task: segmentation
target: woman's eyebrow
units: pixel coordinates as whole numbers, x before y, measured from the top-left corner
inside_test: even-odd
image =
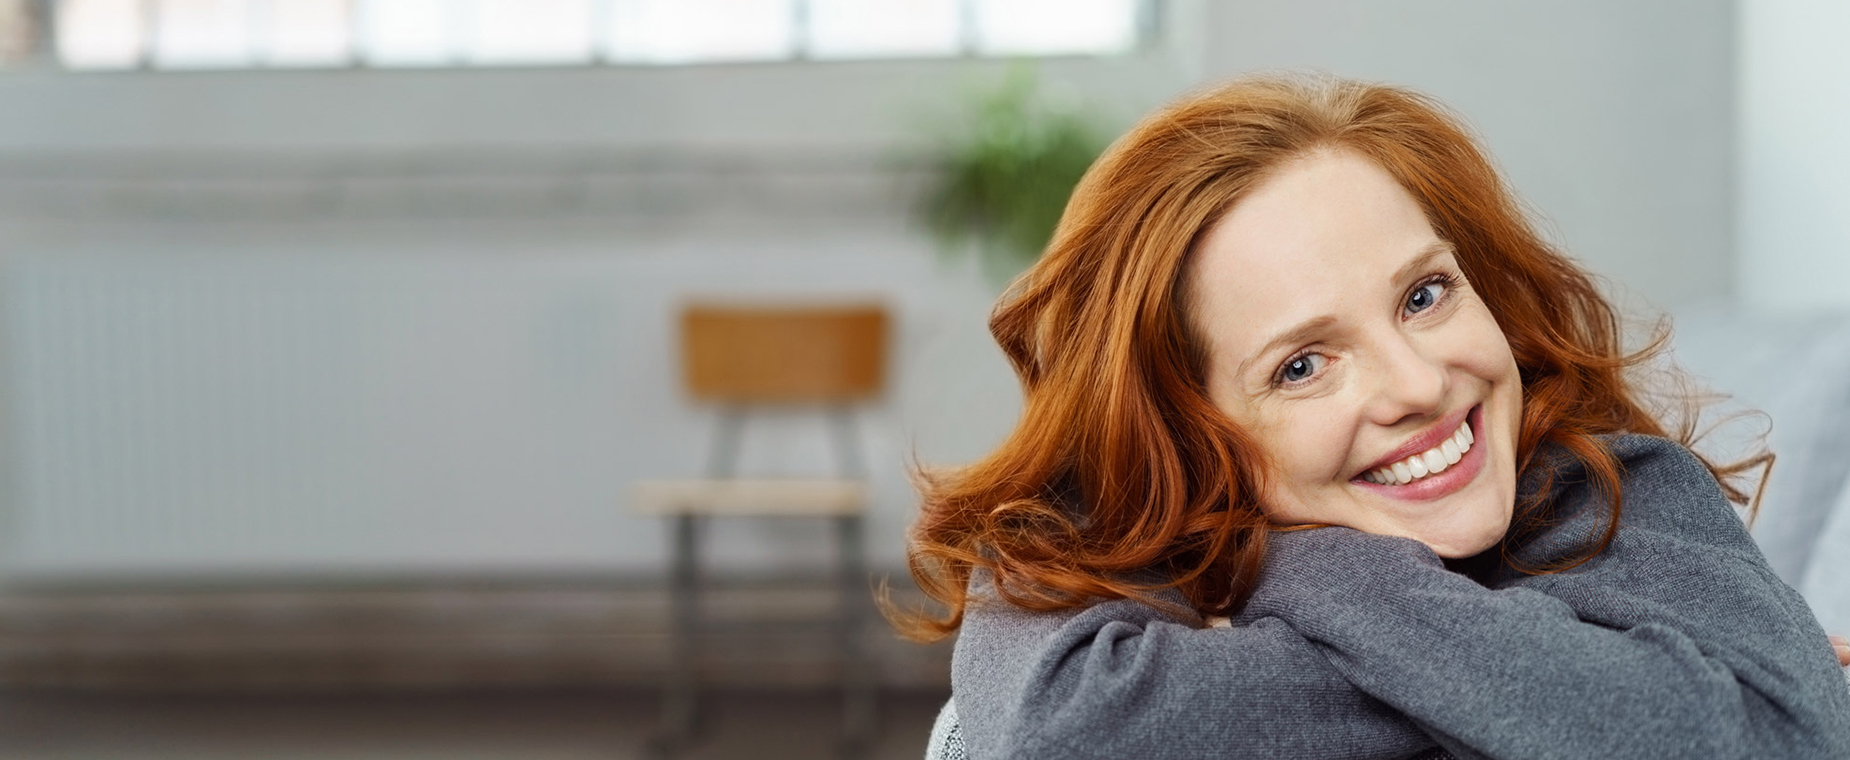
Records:
[[[1404,282],[1418,275],[1420,270],[1430,267],[1435,260],[1443,256],[1456,254],[1456,248],[1449,242],[1442,240],[1436,240],[1420,249],[1413,258],[1404,263],[1396,272],[1394,276],[1394,280]]]
[[[1237,366],[1235,375],[1243,378],[1254,360],[1271,354],[1282,345],[1300,343],[1308,339],[1312,334],[1328,329],[1338,321],[1335,316],[1323,315],[1308,319],[1276,335],[1265,343],[1260,349],[1251,354]]]

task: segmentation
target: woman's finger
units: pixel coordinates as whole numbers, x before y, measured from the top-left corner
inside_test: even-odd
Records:
[[[1850,666],[1850,641],[1842,636],[1832,635],[1828,637],[1833,647],[1839,661],[1840,666]]]

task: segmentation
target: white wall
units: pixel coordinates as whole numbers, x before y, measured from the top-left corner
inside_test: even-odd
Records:
[[[1659,309],[1731,295],[1731,161],[1734,130],[1732,3],[1727,0],[1665,0],[1511,3],[1422,0],[1376,3],[1345,0],[1307,0],[1289,3],[1213,3],[1206,71],[1214,76],[1267,67],[1313,67],[1346,76],[1410,85],[1449,103],[1478,129],[1506,175],[1542,218],[1553,223],[1556,241],[1592,268]]]
[[[7,103],[8,118],[0,121],[0,152],[118,150],[394,150],[465,147],[480,149],[588,147],[662,150],[718,149],[884,151],[929,129],[920,122],[954,101],[960,89],[1004,68],[993,62],[914,61],[801,64],[749,64],[678,67],[596,67],[452,70],[332,70],[69,74],[30,71],[0,77],[0,101]],[[1167,47],[1113,62],[1072,58],[1049,62],[1050,76],[1083,80],[1088,95],[1120,116],[1136,114],[1174,91],[1171,55]]]
[[[966,87],[998,66],[915,61],[632,69],[62,75],[38,72],[0,77],[0,248],[11,262],[210,262],[230,259],[394,257],[443,271],[476,271],[495,256],[534,279],[569,272],[607,289],[609,314],[653,314],[602,323],[625,350],[608,376],[636,381],[612,391],[660,398],[647,416],[598,418],[570,439],[592,447],[569,477],[527,481],[532,498],[504,507],[523,516],[474,537],[423,530],[448,507],[436,501],[387,505],[373,536],[304,551],[278,568],[312,569],[314,555],[377,571],[648,570],[662,566],[660,526],[616,514],[624,484],[640,477],[696,473],[707,419],[673,393],[666,306],[675,293],[766,290],[885,295],[901,310],[896,395],[870,419],[879,501],[871,535],[877,563],[894,567],[914,500],[902,474],[905,455],[943,464],[976,458],[1005,435],[1017,408],[1016,385],[982,327],[992,289],[967,269],[944,265],[905,220],[903,183],[879,168],[932,125]],[[1159,46],[1126,60],[1060,60],[1045,67],[1119,125],[1191,86],[1254,69],[1305,66],[1410,85],[1449,101],[1476,123],[1520,190],[1553,222],[1564,246],[1661,307],[1730,294],[1733,5],[1727,1],[1515,4],[1449,0],[1264,3],[1174,0]],[[718,538],[716,556],[737,569],[813,564],[822,536],[737,526]],[[618,191],[559,201],[584,162]],[[688,187],[726,196],[722,213],[690,212]],[[145,564],[185,570],[184,544],[147,555]],[[502,492],[521,477],[488,467],[480,493]],[[729,171],[760,189],[731,196]],[[788,214],[780,198],[807,196]]]
[[[1850,5],[1832,0],[1742,0],[1739,20],[1741,128],[1739,147],[1738,256],[1736,263],[1744,303],[1756,309],[1781,313],[1850,308],[1850,175],[1850,58],[1844,55],[1844,40],[1850,33]]]

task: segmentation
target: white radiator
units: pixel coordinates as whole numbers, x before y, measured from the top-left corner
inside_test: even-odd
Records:
[[[7,565],[14,577],[501,571],[513,569],[654,569],[660,565],[658,525],[626,516],[620,496],[637,475],[686,472],[701,446],[699,412],[682,406],[666,370],[659,298],[627,314],[619,276],[591,276],[518,260],[406,258],[385,261],[163,256],[135,258],[25,258],[9,262],[3,274],[5,481]],[[688,432],[635,445],[621,434],[639,428]]]

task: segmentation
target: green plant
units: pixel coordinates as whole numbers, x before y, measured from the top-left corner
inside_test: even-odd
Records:
[[[1105,141],[1089,120],[1073,109],[1060,107],[1043,96],[1031,71],[1018,67],[998,85],[978,94],[969,124],[932,155],[933,179],[916,208],[917,216],[948,254],[974,249],[985,272],[996,279],[1010,278],[1038,258],[1049,241],[1074,186],[1103,149]]]

